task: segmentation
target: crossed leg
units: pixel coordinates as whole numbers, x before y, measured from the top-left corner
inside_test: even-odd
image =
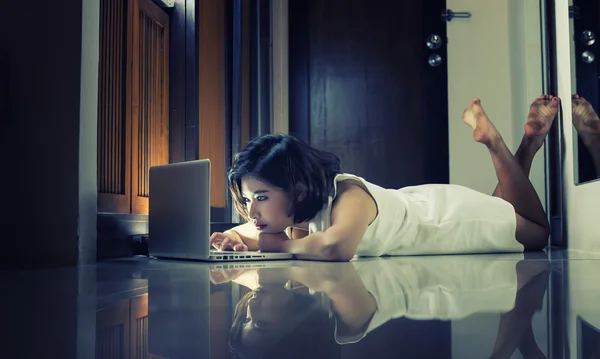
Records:
[[[551,113],[555,111],[545,103],[550,99],[550,105],[558,107],[558,99],[543,96],[535,101],[530,111],[530,117],[525,128],[525,133],[517,158],[512,155],[499,133],[482,108],[479,98],[472,100],[463,113],[463,121],[474,129],[474,139],[487,147],[490,152],[499,182],[494,195],[502,198],[512,204],[516,213],[516,239],[524,246],[525,250],[540,250],[546,247],[549,234],[549,224],[541,202],[533,186],[529,180],[528,175],[534,155],[541,146],[551,124],[544,120],[547,116],[532,116],[532,112],[537,113]]]
[[[534,157],[542,146],[549,131],[558,112],[560,99],[551,95],[542,95],[531,104],[526,125],[524,134],[521,143],[514,156],[519,166],[523,171],[526,177],[529,177],[532,164]],[[502,198],[502,192],[499,183],[493,192],[493,196]]]

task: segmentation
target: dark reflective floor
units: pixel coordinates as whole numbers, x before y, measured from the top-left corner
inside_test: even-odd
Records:
[[[584,253],[550,252],[531,254],[377,258],[357,260],[349,263],[324,263],[300,261],[214,264],[153,260],[139,257],[103,263],[90,267],[0,274],[0,286],[2,302],[0,358],[366,358],[600,358],[600,257]]]

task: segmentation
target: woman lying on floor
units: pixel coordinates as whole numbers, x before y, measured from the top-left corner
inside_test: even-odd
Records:
[[[430,184],[394,189],[386,189],[357,176],[340,172],[339,159],[333,154],[315,149],[290,135],[265,135],[255,139],[236,157],[228,175],[229,185],[237,210],[249,222],[222,233],[218,232],[211,236],[210,245],[217,249],[241,251],[256,250],[292,253],[298,259],[345,261],[360,256],[509,252],[543,249],[548,244],[549,224],[540,200],[528,177],[533,157],[542,145],[557,113],[560,101],[557,97],[543,95],[531,104],[523,141],[514,157],[484,111],[479,99],[472,100],[462,114],[463,121],[474,129],[474,140],[483,144],[489,149],[499,182],[492,196],[462,186],[446,184]]]

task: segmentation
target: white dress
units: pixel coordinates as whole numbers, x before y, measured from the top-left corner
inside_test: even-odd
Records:
[[[376,301],[377,309],[369,322],[362,331],[351,336],[345,336],[338,333],[338,325],[336,316],[334,338],[338,344],[356,343],[368,334],[390,320],[403,317],[414,320],[459,320],[477,313],[506,313],[514,308],[518,288],[517,263],[523,259],[523,254],[516,253],[500,259],[494,255],[472,256],[410,257],[401,260],[378,258],[354,261],[354,266],[366,289]]]
[[[324,231],[331,226],[331,208],[336,195],[338,183],[342,181],[353,181],[362,187],[374,198],[378,211],[376,219],[370,224],[357,249],[355,256],[411,255],[478,253],[523,252],[524,248],[516,239],[516,214],[513,206],[503,199],[482,193],[463,186],[444,184],[431,184],[407,187],[400,189],[386,189],[371,183],[360,177],[349,174],[338,174],[334,181],[334,192],[325,206],[309,223],[309,233]]]

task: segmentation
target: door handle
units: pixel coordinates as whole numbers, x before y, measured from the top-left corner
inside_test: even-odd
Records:
[[[442,16],[442,21],[446,21],[450,22],[453,18],[470,18],[472,13],[468,12],[453,12],[451,9],[447,9],[442,11],[441,18]]]

